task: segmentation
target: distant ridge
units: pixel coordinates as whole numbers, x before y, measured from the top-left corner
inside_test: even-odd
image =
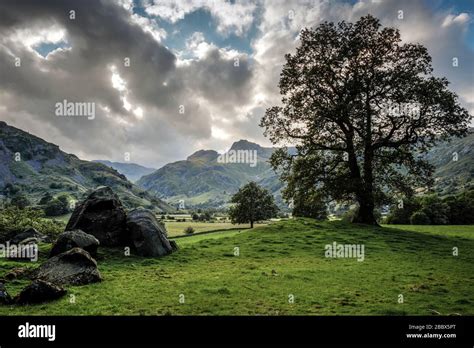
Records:
[[[92,162],[101,163],[116,170],[127,177],[127,179],[134,183],[139,180],[142,176],[147,175],[155,171],[157,168],[151,168],[147,167],[134,163],[113,162],[106,160],[95,160]]]

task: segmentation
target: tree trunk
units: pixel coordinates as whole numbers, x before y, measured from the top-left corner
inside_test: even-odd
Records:
[[[253,219],[251,222],[250,220],[250,228],[253,228],[254,223]]]
[[[353,222],[366,224],[373,225],[378,225],[378,224],[374,216],[375,201],[374,200],[374,186],[373,182],[372,164],[373,154],[370,150],[366,152],[365,156],[364,171],[364,179],[362,180],[362,184],[357,193],[357,200],[359,204],[359,209],[357,214],[353,220]]]
[[[374,215],[374,203],[372,191],[371,193],[365,192],[362,196],[358,198],[359,206],[358,213],[354,218],[352,222],[356,223],[360,223],[372,225],[378,225]]]

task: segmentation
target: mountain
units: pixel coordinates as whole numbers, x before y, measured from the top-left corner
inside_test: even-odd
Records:
[[[219,208],[227,206],[230,198],[241,186],[250,181],[255,181],[272,192],[278,204],[283,205],[280,192],[282,184],[268,162],[270,157],[273,152],[273,148],[266,148],[246,140],[241,140],[234,143],[226,154],[222,155],[213,150],[201,150],[194,153],[184,160],[168,164],[154,172],[141,178],[137,183],[142,188],[168,202],[175,204],[180,200],[184,200],[185,206],[189,206],[205,208]]]
[[[435,191],[441,195],[448,195],[473,186],[474,168],[474,129],[471,129],[470,134],[463,138],[454,138],[450,141],[441,143],[430,150],[426,156],[427,160],[433,164],[436,168],[434,173],[435,183],[434,187]]]
[[[130,207],[142,206],[168,212],[174,210],[168,204],[152,196],[142,189],[128,181],[126,177],[115,170],[103,164],[81,160],[74,155],[63,152],[57,145],[47,142],[40,138],[0,121],[0,195],[0,199],[16,193],[24,193],[32,203],[38,203],[47,191],[54,196],[61,194],[67,194],[72,202],[80,200],[84,194],[98,186],[105,185],[109,186],[118,194],[125,206]]]
[[[281,207],[287,207],[281,197],[282,184],[268,162],[268,161],[275,148],[266,148],[243,139],[234,143],[228,153],[242,151],[256,151],[258,155],[255,167],[248,163],[221,163],[218,158],[231,159],[231,156],[220,156],[215,150],[201,150],[194,153],[185,160],[168,164],[154,172],[141,178],[136,184],[152,193],[174,205],[181,199],[189,206],[205,208],[214,208],[225,207],[228,203],[231,196],[243,185],[251,180],[266,188],[274,194],[277,204]],[[470,133],[466,138],[455,138],[448,142],[441,143],[433,148],[425,155],[428,160],[435,165],[435,183],[434,190],[442,195],[452,194],[473,185],[472,179],[474,174],[474,134]],[[457,153],[457,160],[454,160],[453,153]],[[295,148],[289,148],[290,152],[295,152]]]
[[[150,174],[156,170],[155,168],[150,168],[146,167],[133,163],[112,162],[105,160],[95,160],[92,162],[101,163],[116,170],[121,174],[125,175],[128,180],[134,183],[139,180],[142,176]]]

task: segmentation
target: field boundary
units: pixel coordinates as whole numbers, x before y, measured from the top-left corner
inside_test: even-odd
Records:
[[[221,229],[208,231],[198,232],[190,234],[179,235],[175,236],[170,236],[167,238],[172,239],[181,238],[197,236],[197,235],[201,235],[214,233],[231,231],[242,230],[250,230],[251,228],[249,227],[247,228],[239,228]]]

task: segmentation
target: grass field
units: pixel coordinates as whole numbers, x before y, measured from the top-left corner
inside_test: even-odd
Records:
[[[352,225],[339,221],[319,223],[308,218],[277,222],[250,230],[218,232],[177,239],[181,250],[160,260],[137,257],[124,257],[121,250],[101,249],[98,264],[104,280],[100,283],[79,287],[69,287],[68,292],[76,296],[76,303],[72,304],[67,297],[51,303],[29,306],[0,306],[0,315],[287,315],[431,315],[435,313],[474,315],[474,253],[474,226],[395,226],[380,228]],[[365,244],[365,261],[346,258],[325,258],[325,245],[334,243]],[[29,281],[20,280],[5,284],[12,295],[16,294]],[[25,264],[2,260],[0,264],[0,276],[10,268]],[[459,247],[459,256],[452,256],[452,247]],[[404,303],[398,303],[399,295],[403,295]],[[45,253],[50,245],[43,245],[42,249]],[[239,248],[239,256],[235,256],[235,247]],[[289,297],[294,296],[294,303],[290,303]]]
[[[169,236],[172,237],[181,235],[185,235],[184,230],[188,227],[192,227],[195,231],[195,233],[226,230],[233,229],[248,229],[250,228],[249,224],[233,224],[229,222],[216,222],[212,223],[206,222],[198,222],[190,221],[182,222],[170,221],[166,221],[165,224]],[[264,225],[262,224],[257,224],[253,226],[256,227]]]
[[[177,215],[170,214],[166,216],[172,216],[178,219],[186,219],[186,222],[181,222],[169,220],[166,220],[165,223],[166,228],[170,237],[185,235],[184,230],[188,227],[192,227],[195,231],[195,233],[236,229],[247,229],[250,227],[249,224],[233,224],[229,222],[204,222],[194,221],[191,219],[191,215],[184,215],[186,214]],[[63,222],[66,224],[69,220],[71,214],[64,215],[52,218]],[[265,224],[255,224],[255,227],[262,226]]]

